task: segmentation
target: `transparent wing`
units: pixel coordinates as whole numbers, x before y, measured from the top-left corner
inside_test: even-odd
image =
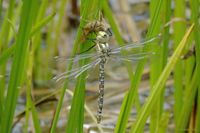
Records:
[[[98,58],[92,62],[85,65],[81,67],[73,69],[69,71],[63,73],[59,75],[54,77],[53,79],[57,82],[61,80],[61,79],[68,78],[74,76],[76,79],[81,74],[87,70],[91,68],[96,66],[98,63],[99,65],[99,63],[101,59],[99,58]]]
[[[147,40],[145,40],[141,42],[129,44],[118,48],[112,49],[110,53],[113,54],[119,53],[120,52],[124,50],[134,49],[143,48],[144,46],[149,44],[149,43],[154,41],[160,38],[161,37],[160,33],[158,36],[151,38]]]
[[[67,58],[63,56],[56,56],[53,58],[57,61],[71,61],[76,62],[83,59],[92,58],[97,58],[99,55],[99,53],[89,53],[87,54],[81,54],[75,55],[75,56],[71,58]]]
[[[135,61],[137,61],[148,57],[156,53],[152,52],[141,52],[139,53],[127,55],[123,55],[119,53],[120,54],[115,54],[111,56],[110,55],[111,60],[126,61],[132,61],[130,62]]]

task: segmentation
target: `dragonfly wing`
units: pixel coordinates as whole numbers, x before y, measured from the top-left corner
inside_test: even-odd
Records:
[[[92,62],[85,65],[81,67],[72,69],[72,70],[65,72],[59,75],[54,77],[53,79],[57,82],[65,78],[69,78],[74,76],[76,78],[82,74],[82,73],[91,68],[96,66],[98,63],[99,65],[99,63],[101,59],[99,58],[98,58]]]
[[[99,56],[98,53],[89,53],[85,54],[81,54],[75,55],[75,56],[71,58],[67,58],[63,56],[57,56],[53,58],[57,61],[71,61],[76,62],[83,59],[91,58],[95,58]]]
[[[123,61],[132,61],[130,62],[135,61],[137,61],[148,57],[156,53],[153,52],[142,52],[138,53],[129,55],[123,55],[119,53],[119,54],[112,55],[110,58],[114,60]]]
[[[147,40],[141,41],[143,42],[138,42],[130,44],[117,48],[111,50],[110,54],[116,54],[124,50],[136,49],[141,48],[142,48],[152,42],[159,39],[161,37],[160,33],[158,36],[151,38]]]

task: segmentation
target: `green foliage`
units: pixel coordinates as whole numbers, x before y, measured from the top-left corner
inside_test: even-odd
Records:
[[[150,47],[145,47],[143,51],[154,51],[155,53],[150,60],[150,95],[146,100],[144,105],[139,106],[139,96],[138,91],[145,64],[147,60],[143,59],[137,64],[135,72],[129,62],[124,62],[129,75],[130,87],[123,100],[114,132],[117,133],[126,133],[129,125],[131,125],[130,133],[142,133],[148,118],[150,117],[150,133],[158,132],[161,133],[167,132],[168,125],[170,121],[170,114],[163,109],[165,101],[164,97],[166,82],[173,71],[174,99],[174,111],[173,109],[174,118],[175,132],[179,133],[185,131],[185,129],[200,131],[200,105],[199,107],[200,99],[200,68],[199,64],[200,58],[199,21],[199,0],[189,0],[190,7],[187,7],[188,1],[175,0],[175,5],[174,12],[171,11],[171,0],[150,0],[150,23],[146,37],[148,39],[161,34],[161,41],[155,40]],[[30,120],[33,122],[35,132],[39,133],[43,132],[35,100],[32,96],[32,90],[35,89],[33,83],[39,81],[50,80],[53,75],[49,68],[49,62],[54,56],[58,54],[58,46],[65,22],[66,8],[69,1],[65,0],[52,0],[50,3],[49,0],[24,0],[18,3],[14,0],[9,0],[8,7],[2,6],[4,0],[0,0],[0,16],[3,18],[0,24],[0,96],[0,128],[2,133],[11,132],[19,94],[22,90],[26,92],[25,122],[24,127],[24,132],[28,132]],[[107,0],[81,0],[80,9],[80,15],[82,18],[79,25],[73,47],[71,51],[71,57],[81,52],[86,50],[93,45],[92,42],[82,41],[83,31],[82,27],[89,21],[98,19],[98,13],[103,12],[105,17],[112,29],[116,40],[121,47],[125,43],[118,27],[115,21],[114,16]],[[67,121],[65,129],[66,133],[83,133],[84,129],[84,113],[86,81],[87,72],[84,72],[77,78],[69,114],[67,114]],[[67,78],[60,91],[57,90],[49,96],[59,92],[59,100],[57,104],[50,128],[51,133],[56,132],[59,118],[64,100],[65,95],[69,85],[69,79]],[[182,55],[187,54],[191,47],[192,42],[195,42],[195,55],[186,59],[181,59]],[[134,122],[130,122],[132,116],[130,114],[133,107],[137,107],[137,115]],[[190,27],[186,22],[186,10],[191,10]],[[11,62],[11,72],[9,82],[6,81],[6,71]],[[79,67],[88,63],[90,59],[79,60]],[[73,67],[73,60],[69,60],[67,71],[70,71]],[[173,49],[172,54],[169,59],[170,48],[169,47],[171,42],[173,42]],[[185,20],[183,21],[172,21],[173,17]],[[46,38],[43,37],[42,27],[45,27]],[[98,125],[98,129],[103,132],[101,125]],[[126,55],[127,51],[121,51],[122,55]],[[43,49],[43,42],[45,42],[45,49]],[[170,28],[173,28],[173,33],[170,32]],[[95,33],[88,36],[94,37]],[[190,121],[196,121],[192,125]],[[50,12],[50,15],[45,15]],[[173,27],[169,27],[173,24]]]

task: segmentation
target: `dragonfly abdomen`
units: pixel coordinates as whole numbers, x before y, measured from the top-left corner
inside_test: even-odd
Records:
[[[97,123],[100,123],[102,118],[103,103],[104,93],[104,79],[105,77],[104,68],[106,60],[105,58],[102,58],[100,63],[99,66],[99,90],[98,103],[97,118]]]

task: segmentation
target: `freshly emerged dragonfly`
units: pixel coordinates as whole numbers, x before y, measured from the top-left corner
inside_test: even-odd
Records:
[[[105,78],[104,70],[106,62],[110,59],[116,61],[135,61],[146,58],[150,55],[154,54],[154,52],[144,52],[143,50],[144,46],[160,38],[160,35],[157,36],[147,40],[143,42],[141,42],[130,44],[120,47],[112,49],[109,45],[108,42],[110,38],[110,35],[105,31],[99,31],[97,34],[95,41],[97,52],[91,53],[85,53],[77,55],[73,58],[65,59],[66,61],[70,61],[77,62],[80,60],[91,58],[91,62],[83,66],[73,69],[70,71],[65,72],[53,78],[57,81],[57,82],[61,80],[66,78],[73,77],[77,78],[79,76],[84,72],[98,65],[99,65],[99,89],[98,104],[97,119],[97,123],[100,123],[102,118],[103,101],[104,93],[104,76]],[[124,55],[120,52],[125,51],[130,51],[128,50],[135,51],[134,53]],[[59,57],[55,57],[55,58],[60,59]],[[140,50],[139,51],[139,52],[136,51]]]

